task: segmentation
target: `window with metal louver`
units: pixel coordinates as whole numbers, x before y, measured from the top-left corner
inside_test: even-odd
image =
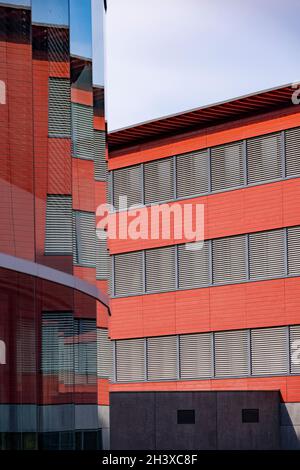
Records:
[[[126,196],[127,196],[127,207],[134,205],[142,205],[142,169],[141,165],[134,166],[120,169],[112,171],[113,185],[113,204],[116,209],[120,209],[120,198]]]
[[[145,162],[144,169],[144,184],[145,202],[146,204],[166,201],[174,199],[175,195],[174,190],[174,158],[169,158],[146,163]]]
[[[241,186],[245,183],[244,176],[243,149],[243,141],[212,148],[211,151],[211,181],[212,191],[222,190]]]
[[[279,179],[283,176],[282,172],[281,143],[280,133],[256,137],[248,140],[247,141],[247,174],[248,184],[260,183],[265,181]]]
[[[180,342],[180,378],[183,379],[206,378],[213,377],[213,350],[212,333],[202,333],[200,334],[195,334],[181,335],[179,340]]]
[[[288,254],[288,274],[293,275],[300,275],[300,225],[295,227],[289,227],[287,230]]]
[[[97,362],[97,344],[96,321],[92,319],[74,319],[75,324],[74,328],[76,336],[75,339],[75,349],[74,347],[75,357],[74,363],[75,371],[75,384],[96,384]]]
[[[204,194],[209,191],[209,158],[208,151],[204,150],[183,155],[176,156],[177,178],[177,196],[178,198]]]
[[[95,227],[95,214],[93,213],[81,211],[73,211],[73,263],[76,265],[90,267],[96,267],[96,252]]]
[[[133,381],[137,382],[146,380],[145,359],[145,340],[142,338],[135,339],[121,340],[116,341],[116,380],[119,382],[129,382]]]
[[[290,329],[290,370],[292,374],[296,374],[300,375],[300,325],[295,325],[297,326],[291,326]]]
[[[148,370],[148,381],[163,380],[177,379],[178,364],[177,336],[165,336],[163,337],[152,337],[147,339],[147,348]]]
[[[217,239],[212,240],[213,277],[213,283],[217,283],[238,282],[247,280],[246,249],[246,236],[244,235],[230,237]]]
[[[96,232],[96,279],[100,280],[103,279],[108,279],[109,269],[109,253],[107,247],[107,240],[105,239],[99,239],[97,235],[97,229]]]
[[[252,375],[273,375],[288,374],[288,331],[287,327],[275,327],[273,328],[255,329],[251,331],[251,351]]]
[[[106,181],[107,177],[107,165],[105,155],[106,144],[105,135],[105,131],[94,130],[93,136],[94,136],[93,148],[94,154],[94,159],[95,181]]]
[[[145,255],[146,265],[145,269],[146,275],[146,291],[149,292],[157,291],[172,290],[176,288],[175,269],[175,246],[168,246],[168,247],[146,250]]]
[[[93,118],[93,107],[85,105],[76,103],[71,103],[72,119],[72,153],[73,157],[88,160],[94,160],[94,141]]]
[[[45,255],[72,255],[72,198],[68,195],[47,195],[46,208],[46,224],[45,247]]]
[[[113,360],[112,347],[112,343],[108,336],[108,330],[103,328],[97,328],[97,376],[100,378],[112,378],[112,366]]]
[[[285,131],[285,150],[286,172],[286,177],[296,176],[300,175],[300,127],[291,129]]]
[[[48,88],[49,86],[48,107],[48,133],[49,137],[64,138],[70,138],[71,134],[71,120],[70,97],[70,79],[49,77]]]
[[[254,233],[249,235],[249,253],[250,275],[250,279],[254,279],[284,276],[285,274],[285,238],[283,229]]]
[[[250,347],[249,330],[238,330],[236,331],[231,331],[217,332],[214,334],[215,354],[215,373],[216,377],[225,377],[246,376],[250,375],[250,363],[249,359],[250,355]]]
[[[210,284],[210,270],[209,253],[210,247],[208,241],[205,241],[202,249],[194,250],[187,249],[189,245],[178,245],[178,266],[179,288],[189,288],[206,286]]]
[[[143,252],[131,252],[129,253],[119,254],[114,256],[114,295],[131,295],[138,294],[143,292]]]

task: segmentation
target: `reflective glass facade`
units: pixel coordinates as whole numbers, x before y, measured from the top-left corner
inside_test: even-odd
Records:
[[[2,308],[0,314],[0,449],[94,449],[108,446],[108,377],[97,377],[97,360],[102,361],[102,354],[97,348],[97,328],[107,332],[108,317],[106,247],[97,243],[95,214],[98,204],[105,202],[106,186],[104,94],[103,86],[93,87],[92,74],[91,3],[62,0],[33,0],[29,2],[0,2],[0,79],[1,83],[0,126],[1,150],[0,181],[0,298]],[[81,44],[78,35],[78,22],[82,19],[86,25]],[[99,35],[102,30],[102,23],[98,23]],[[98,8],[104,8],[99,0]]]

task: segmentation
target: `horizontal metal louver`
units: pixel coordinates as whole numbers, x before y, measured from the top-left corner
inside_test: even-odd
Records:
[[[73,316],[71,312],[61,312],[42,312],[42,346],[41,371],[43,375],[56,375],[61,383],[68,384],[72,384],[74,379],[74,327]]]
[[[142,168],[140,165],[119,169],[112,172],[113,178],[113,204],[116,209],[124,208],[120,206],[121,202],[120,198],[126,196],[127,198],[127,207],[134,205],[142,205]],[[122,205],[125,203],[122,201]]]
[[[162,380],[173,380],[177,378],[177,372],[178,368],[177,363],[177,336],[166,336],[164,337],[152,337],[147,339],[148,378],[149,381]]]
[[[285,131],[285,150],[286,172],[286,176],[295,176],[300,175],[300,127],[291,129]]]
[[[171,200],[175,198],[174,189],[174,158],[169,158],[146,163],[145,162],[144,169],[144,184],[145,202],[146,204],[165,201]]]
[[[222,190],[241,186],[245,183],[244,176],[243,151],[243,143],[241,142],[234,143],[212,148],[211,151],[211,183],[212,191]]]
[[[137,382],[146,380],[145,361],[145,339],[129,339],[127,340],[120,340],[116,341],[116,380],[119,382],[129,382],[133,381]]]
[[[92,267],[96,267],[96,250],[95,227],[95,214],[93,213],[81,211],[73,211],[73,257],[73,263],[81,266]]]
[[[32,317],[28,318],[21,316],[16,319],[15,327],[16,343],[16,368],[17,374],[36,374],[36,355],[37,357],[36,344],[37,332],[36,319]]]
[[[131,252],[129,253],[119,254],[114,256],[114,295],[129,295],[138,294],[143,292],[143,252]]]
[[[172,290],[176,288],[175,271],[175,249],[174,245],[169,247],[166,247],[148,250],[146,250],[145,255],[146,265],[145,269],[146,275],[146,291],[148,292],[168,290]]]
[[[199,334],[195,334],[181,335],[179,340],[180,342],[180,379],[208,378],[213,376],[213,358],[212,335],[211,333],[203,333]]]
[[[282,178],[281,141],[280,133],[256,137],[248,140],[247,141],[247,178],[249,184],[262,182],[270,180]]]
[[[112,347],[112,342],[108,336],[108,330],[103,328],[97,328],[97,376],[101,378],[112,378],[112,366],[113,362]]]
[[[72,117],[72,156],[78,158],[88,160],[94,160],[94,141],[93,118],[93,107],[85,105],[76,103],[71,103]]]
[[[72,198],[68,195],[47,195],[46,208],[46,223],[45,246],[45,255],[72,255]]]
[[[290,370],[292,374],[299,374],[300,376],[300,326],[298,325],[296,326],[291,326],[290,329]]]
[[[217,283],[238,282],[247,280],[246,253],[246,236],[244,235],[237,236],[217,239],[212,240],[213,277],[213,282]]]
[[[105,131],[94,130],[94,158],[95,180],[98,181],[106,181],[107,177],[107,165],[105,155],[106,146]]]
[[[265,232],[254,233],[249,235],[249,253],[250,275],[250,279],[266,278],[280,276],[285,276],[285,249],[284,230],[282,229]]]
[[[74,362],[75,372],[75,383],[77,384],[96,383],[97,363],[97,336],[96,321],[92,319],[75,319],[75,331],[76,335],[74,339],[75,343],[75,358]]]
[[[296,275],[300,274],[300,226],[295,227],[289,227],[287,230],[288,252],[288,274],[292,275]]]
[[[204,150],[183,155],[176,156],[177,176],[177,196],[178,198],[207,193],[209,190],[209,160],[208,151]]]
[[[238,330],[236,331],[229,331],[217,332],[214,334],[215,354],[215,377],[226,377],[245,376],[250,375],[249,358],[250,353],[249,330]]]
[[[69,138],[71,134],[71,125],[70,92],[70,79],[49,77],[49,83],[48,111],[48,133],[49,137]]]
[[[107,240],[105,239],[99,239],[97,235],[97,230],[96,233],[96,279],[100,279],[99,280],[108,278],[109,262],[109,253],[107,247]]]
[[[288,374],[288,357],[287,353],[288,349],[288,340],[287,327],[274,327],[276,328],[255,329],[251,331],[251,343],[252,375],[267,375]]]
[[[209,242],[205,240],[202,249],[194,250],[188,249],[194,244],[182,245],[178,245],[178,266],[179,288],[186,288],[207,286],[210,282]]]

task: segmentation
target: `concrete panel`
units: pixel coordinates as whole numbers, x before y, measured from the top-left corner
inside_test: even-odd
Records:
[[[98,417],[99,427],[101,428],[102,434],[102,446],[103,450],[107,450],[110,449],[110,428],[109,417],[110,419],[109,412],[109,406],[105,406],[102,405],[98,406]]]
[[[110,393],[110,415],[111,437],[111,450],[136,450],[140,449],[145,450],[151,450],[155,449],[155,393],[151,392],[139,393],[132,392],[128,393]]]
[[[296,426],[300,426],[300,403],[282,403],[280,408],[281,412],[281,425],[284,426],[289,426],[293,425]]]
[[[300,426],[281,426],[280,430],[281,438],[281,448],[285,450],[300,450]]]
[[[166,392],[162,393],[156,393],[156,413],[155,417],[156,425],[156,449],[181,450],[206,449],[212,450],[216,448],[216,393],[212,392]],[[195,424],[177,424],[177,410],[195,410]]]
[[[97,405],[75,405],[75,429],[79,429],[87,430],[92,429],[94,430],[99,428],[98,415],[98,409]]]
[[[70,404],[65,404],[63,405],[43,405],[39,407],[39,412],[40,432],[68,431],[74,429],[75,421],[75,409],[74,405]]]
[[[0,407],[0,432],[37,432],[37,405],[15,405],[1,404]]]
[[[237,392],[219,392],[217,395],[217,416],[218,438],[218,450],[268,450],[279,449],[280,444],[279,427],[279,396],[278,392],[272,392],[241,391]],[[259,423],[242,423],[242,409],[259,409]]]

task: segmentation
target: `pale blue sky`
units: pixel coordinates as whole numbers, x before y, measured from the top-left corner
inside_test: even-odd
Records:
[[[300,0],[108,0],[106,45],[107,109],[108,122],[110,130],[231,98],[286,83],[300,80],[300,63],[299,58],[300,30],[299,26],[300,10]]]

